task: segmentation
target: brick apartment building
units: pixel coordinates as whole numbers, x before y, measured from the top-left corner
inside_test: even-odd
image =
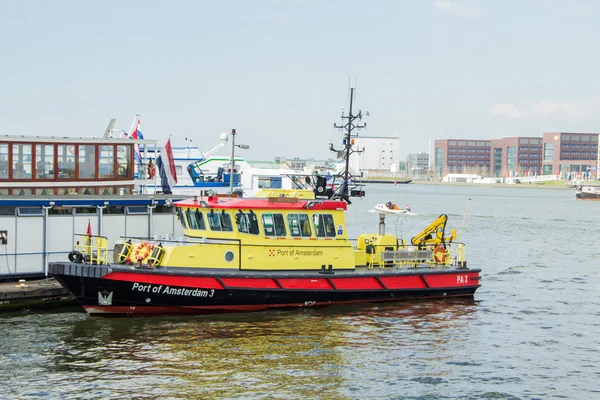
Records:
[[[434,150],[434,168],[437,176],[441,177],[449,173],[470,173],[485,176],[497,177],[559,174],[564,177],[595,177],[600,161],[598,150],[598,133],[582,133],[548,132],[541,137],[507,137],[499,139],[484,140],[440,139],[435,141]]]

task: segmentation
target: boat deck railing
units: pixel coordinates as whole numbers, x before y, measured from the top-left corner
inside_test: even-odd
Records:
[[[414,268],[428,264],[431,268],[438,267],[445,267],[454,266],[459,268],[463,268],[467,266],[465,255],[465,244],[461,242],[453,242],[442,245],[424,246],[406,245],[392,246],[396,249],[390,250],[390,245],[372,245],[372,251],[367,253],[367,264],[369,268],[402,267]]]
[[[400,244],[395,246],[385,245],[371,245],[366,249],[357,249],[356,240],[349,240],[355,253],[362,254],[368,268],[414,268],[426,266],[433,268],[449,267],[466,268],[467,264],[465,257],[465,244],[461,242],[453,242],[423,246],[418,246],[407,244]],[[168,244],[177,246],[234,244],[238,249],[238,255],[237,259],[241,261],[241,253],[243,245],[240,239],[201,237],[203,238],[187,238],[181,239],[137,237],[122,237],[123,241],[127,241],[135,247],[139,243],[150,244],[152,248],[157,245]],[[85,235],[79,234],[84,240],[78,240],[74,250],[82,255],[84,263],[100,265],[108,264],[108,241],[106,237]],[[346,240],[344,247],[350,245]],[[327,247],[332,247],[330,242]]]
[[[85,234],[76,234],[75,236],[83,239],[77,240],[74,247],[75,253],[80,253],[83,257],[82,261],[91,264],[100,265],[104,265],[108,264],[108,238],[104,236],[91,235]]]

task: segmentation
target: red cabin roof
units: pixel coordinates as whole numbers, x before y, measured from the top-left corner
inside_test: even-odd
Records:
[[[347,203],[343,201],[333,200],[314,200],[300,199],[293,197],[252,198],[221,197],[213,196],[182,200],[174,203],[178,207],[205,208],[234,209],[261,209],[284,210],[300,210],[304,209],[319,210],[336,210],[340,209],[347,210]]]

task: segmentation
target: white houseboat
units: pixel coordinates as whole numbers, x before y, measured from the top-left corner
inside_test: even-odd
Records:
[[[135,160],[134,154],[138,145],[156,145],[155,141],[129,138],[66,138],[48,137],[0,136],[0,280],[47,275],[48,262],[65,258],[74,247],[73,234],[90,231],[95,235],[104,236],[112,243],[118,241],[121,236],[153,237],[159,234],[168,233],[176,237],[181,236],[182,231],[170,204],[179,197],[154,194],[141,194],[143,188],[154,180],[149,178],[147,169]]]

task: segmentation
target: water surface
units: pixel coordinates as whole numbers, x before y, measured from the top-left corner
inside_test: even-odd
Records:
[[[229,315],[119,318],[90,317],[76,309],[0,314],[0,398],[99,398],[306,399],[591,399],[600,398],[600,246],[600,203],[574,200],[574,192],[558,189],[503,188],[433,185],[381,185],[368,185],[366,199],[355,200],[348,210],[349,236],[378,231],[378,217],[367,210],[387,201],[410,205],[414,214],[387,218],[387,230],[409,239],[442,213],[449,215],[449,227],[458,230],[460,240],[466,242],[469,265],[482,268],[482,286],[472,300],[409,302],[381,305],[343,306]]]

